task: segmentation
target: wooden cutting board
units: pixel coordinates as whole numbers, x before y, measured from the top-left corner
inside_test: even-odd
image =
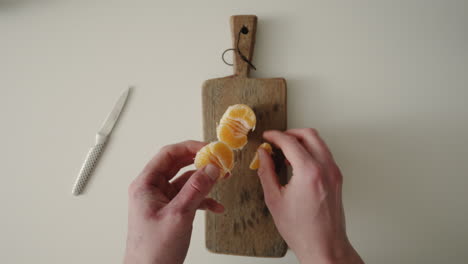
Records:
[[[217,124],[228,106],[241,103],[249,105],[256,114],[257,119],[256,130],[248,134],[249,142],[242,150],[235,151],[236,163],[231,177],[226,180],[220,180],[213,189],[210,195],[225,206],[226,210],[223,214],[206,213],[206,246],[211,252],[246,256],[269,257],[283,257],[287,250],[287,245],[278,233],[271,216],[264,202],[263,191],[256,172],[249,169],[249,165],[255,153],[257,147],[263,142],[262,133],[269,129],[285,130],[287,125],[286,91],[286,81],[282,78],[269,78],[265,79],[249,78],[249,66],[234,50],[234,75],[204,81],[202,92],[204,139],[209,142],[217,140],[216,131]],[[233,47],[236,48],[239,35],[239,50],[251,62],[254,49],[257,17],[252,15],[231,16],[231,27],[233,39]],[[284,182],[286,178],[286,165],[282,162],[276,162],[280,182]],[[238,34],[243,26],[247,27],[248,34]],[[276,151],[275,159],[281,159],[281,155]]]

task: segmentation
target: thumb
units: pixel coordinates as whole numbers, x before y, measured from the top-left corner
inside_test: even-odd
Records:
[[[260,163],[260,166],[258,170],[258,174],[264,193],[265,200],[268,205],[271,201],[279,199],[280,194],[280,186],[277,175],[275,171],[275,166],[272,159],[270,155],[265,149],[259,148],[258,151]]]
[[[205,198],[209,193],[216,182],[217,178],[220,176],[220,172],[219,168],[209,163],[208,165],[194,173],[174,198],[171,203],[179,210],[184,211],[195,211],[201,204]]]

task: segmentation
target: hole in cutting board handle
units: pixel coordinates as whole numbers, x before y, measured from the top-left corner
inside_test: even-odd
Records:
[[[249,29],[244,25],[243,26],[241,29],[241,33],[246,35],[247,34],[249,33]]]

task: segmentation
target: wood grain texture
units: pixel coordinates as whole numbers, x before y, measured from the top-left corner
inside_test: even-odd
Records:
[[[235,63],[245,65],[236,68],[234,75],[222,78],[212,79],[205,82],[202,89],[204,141],[217,141],[216,126],[224,112],[230,105],[242,103],[251,106],[257,117],[257,123],[255,131],[249,133],[249,142],[242,150],[235,151],[236,162],[231,177],[226,180],[220,180],[211,192],[210,196],[222,203],[226,209],[223,214],[206,213],[206,245],[209,250],[216,253],[263,257],[283,257],[287,250],[287,245],[278,233],[271,216],[264,202],[264,197],[262,188],[256,172],[249,169],[249,165],[259,145],[263,142],[262,133],[266,130],[274,129],[285,130],[287,125],[286,84],[285,80],[281,78],[262,79],[248,78],[248,65],[238,58]],[[243,25],[256,27],[256,18],[240,16],[231,17],[232,30],[237,31]],[[284,184],[286,180],[286,171],[284,159],[279,151],[275,150],[276,169],[281,182]],[[252,57],[254,43],[247,41],[248,45],[244,43],[243,48],[246,56]],[[252,41],[256,38],[251,36]]]
[[[234,49],[239,48],[240,52],[249,60],[252,60],[255,42],[256,37],[257,23],[257,17],[253,15],[244,15],[242,16],[232,16],[230,20],[231,27],[231,31]],[[234,67],[234,75],[241,77],[247,77],[250,71],[249,65],[243,61],[241,57],[235,52],[233,67]],[[239,34],[239,31],[245,26],[248,30],[248,34]]]

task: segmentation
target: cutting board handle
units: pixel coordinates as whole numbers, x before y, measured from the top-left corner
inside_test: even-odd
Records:
[[[236,49],[239,47],[240,52],[248,59],[246,60],[252,61],[253,54],[254,48],[256,31],[257,23],[257,17],[254,15],[237,15],[231,17],[230,21],[231,25],[234,53],[234,60],[233,64],[235,76],[243,77],[247,78],[250,70],[250,65],[241,58]],[[244,26],[248,29],[247,34],[239,33]]]

